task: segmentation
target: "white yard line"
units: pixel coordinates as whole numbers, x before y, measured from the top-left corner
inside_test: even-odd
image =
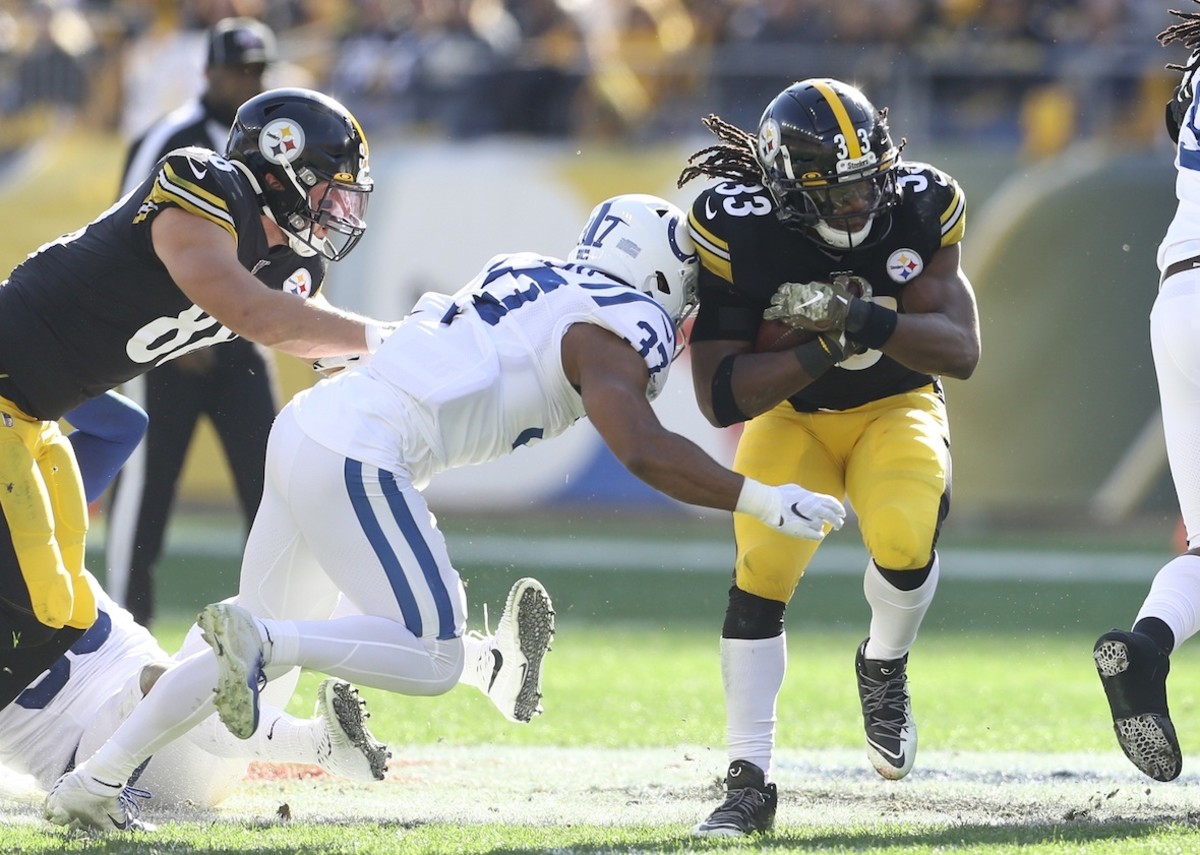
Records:
[[[667,572],[730,573],[733,549],[731,540],[722,538],[680,540],[586,536],[532,536],[521,534],[451,532],[446,535],[451,557],[462,568],[485,564],[499,564],[519,568],[593,572],[608,569],[657,569]],[[987,550],[950,547],[940,550],[942,574],[946,578],[989,581],[1118,582],[1149,582],[1169,557],[1169,552],[1053,551],[1010,549]],[[169,530],[166,549],[173,553],[237,557],[241,544],[240,523],[232,527],[175,525]],[[810,572],[832,575],[862,575],[867,556],[856,535],[836,533],[817,551]],[[103,543],[103,519],[88,537],[92,544]]]
[[[576,537],[532,539],[499,535],[454,535],[447,537],[451,555],[459,564],[501,563],[521,567],[584,570],[657,568],[666,571],[730,573],[733,547],[729,540],[669,542],[659,540]],[[981,550],[948,548],[939,553],[944,577],[984,580],[1081,581],[1144,581],[1148,583],[1169,556],[1161,553],[1078,553],[1025,550]],[[867,560],[863,547],[832,542],[821,545],[810,568],[822,574],[861,576]]]

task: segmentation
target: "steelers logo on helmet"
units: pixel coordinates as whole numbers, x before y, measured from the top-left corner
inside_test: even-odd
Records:
[[[305,135],[302,127],[290,119],[282,118],[271,121],[263,127],[259,139],[260,151],[267,160],[273,163],[291,162],[297,159],[303,151],[305,142]]]
[[[758,143],[760,160],[764,163],[771,163],[779,153],[781,142],[781,133],[779,125],[775,120],[769,118],[760,125]]]

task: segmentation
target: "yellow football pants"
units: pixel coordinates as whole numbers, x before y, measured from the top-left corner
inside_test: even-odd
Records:
[[[98,616],[95,596],[84,570],[84,546],[88,523],[87,507],[80,475],[72,447],[55,422],[45,422],[30,418],[6,399],[0,397],[0,504],[12,548],[0,548],[0,596],[19,611],[28,610],[40,624],[57,629],[68,627],[86,630]]]
[[[814,491],[847,498],[857,515],[865,546],[879,567],[894,570],[921,569],[930,561],[940,526],[948,510],[950,475],[949,434],[944,399],[933,385],[844,411],[798,413],[786,402],[747,422],[734,459],[734,470],[767,484],[795,483]],[[735,569],[736,585],[745,592],[787,603],[820,543],[787,537],[746,514],[733,515],[737,553]]]

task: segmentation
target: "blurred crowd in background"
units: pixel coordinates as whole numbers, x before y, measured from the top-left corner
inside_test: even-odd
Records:
[[[1104,136],[1139,144],[1160,135],[1162,104],[1173,78],[1163,64],[1183,58],[1158,46],[1153,36],[1170,22],[1166,5],[1139,0],[539,0],[0,0],[0,149],[10,151],[65,122],[83,122],[131,137],[201,88],[205,28],[224,16],[245,15],[262,19],[277,31],[284,62],[272,70],[268,84],[317,87],[346,102],[373,136],[394,133],[468,139],[497,135],[558,139],[582,138],[644,143],[683,133],[702,134],[699,118],[713,111],[751,130],[769,99],[796,78],[833,75],[859,84],[877,104],[890,106],[903,131],[916,140],[1020,147],[1031,160],[1053,154],[1075,140]]]

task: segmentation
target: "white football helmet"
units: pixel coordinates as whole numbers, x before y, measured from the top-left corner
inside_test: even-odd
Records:
[[[626,194],[609,198],[594,208],[576,246],[568,256],[568,261],[596,269],[618,279],[651,297],[662,306],[678,327],[695,308],[699,258],[687,230],[686,219],[682,211],[662,198],[645,194]]]

